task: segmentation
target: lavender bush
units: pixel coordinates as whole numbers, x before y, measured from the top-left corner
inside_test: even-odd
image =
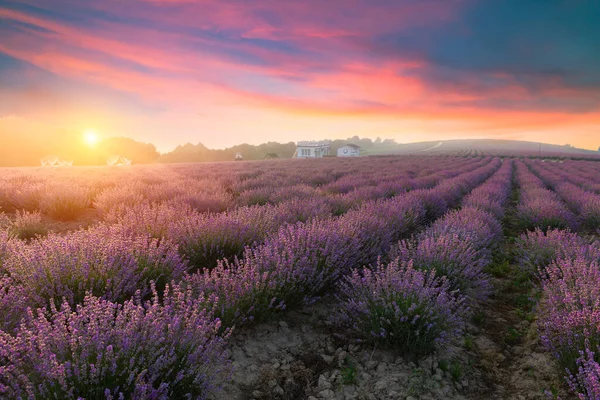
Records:
[[[448,235],[456,235],[461,239],[469,242],[477,250],[492,249],[497,245],[502,236],[502,226],[494,216],[482,210],[471,207],[467,207],[457,211],[451,211],[441,219],[434,222],[423,236],[440,237]]]
[[[590,261],[583,255],[579,255],[575,258],[559,259],[546,268],[547,277],[542,281],[543,295],[540,305],[539,320],[538,324],[543,345],[555,356],[560,366],[572,372],[577,371],[577,360],[588,342],[590,348],[597,348],[600,343],[600,284],[600,269],[597,261]]]
[[[37,212],[17,211],[9,229],[11,233],[18,238],[24,240],[29,240],[39,236],[43,236],[47,234],[47,228],[43,223],[41,213]]]
[[[28,306],[30,305],[27,293],[22,286],[13,281],[8,275],[0,272],[0,330],[7,332],[13,332],[26,312]]]
[[[224,339],[218,336],[220,321],[212,316],[211,312],[198,308],[195,300],[187,293],[167,288],[163,301],[159,301],[155,290],[152,301],[143,304],[138,300],[130,300],[121,305],[89,295],[73,310],[65,301],[58,310],[53,304],[49,310],[39,310],[35,315],[31,310],[14,336],[0,331],[0,394],[9,398],[56,398],[117,399],[121,398],[142,399],[204,399],[227,373],[228,365],[223,356]]]
[[[516,256],[520,266],[530,273],[533,274],[537,273],[540,268],[544,268],[549,265],[555,260],[559,258],[563,259],[573,257],[582,249],[586,248],[588,244],[583,238],[568,230],[551,229],[545,232],[538,228],[534,231],[530,231],[522,234],[517,241],[514,250]]]
[[[589,344],[588,344],[585,351],[581,351],[580,356],[577,360],[577,373],[572,373],[568,372],[566,379],[571,391],[581,400],[596,400],[600,399],[600,365],[597,361],[596,353],[589,349]]]
[[[39,305],[44,305],[50,300],[60,303],[64,297],[70,306],[80,303],[88,291],[100,298],[122,303],[140,289],[143,297],[150,294],[149,282],[154,280],[161,290],[168,281],[182,278],[188,267],[179,255],[175,246],[167,241],[161,241],[141,236],[133,236],[109,227],[98,227],[88,231],[78,231],[64,236],[52,234],[47,237],[16,248],[10,254],[4,261],[4,267],[13,280],[24,287],[33,301]]]
[[[463,317],[465,313],[464,298],[451,291],[445,278],[435,278],[435,271],[425,272],[415,269],[411,262],[404,264],[394,261],[386,265],[378,264],[374,270],[367,269],[357,270],[339,284],[341,305],[335,311],[332,320],[343,332],[362,341],[381,343],[407,354],[423,355],[432,352],[435,348],[461,333],[464,326]]]
[[[336,230],[334,221],[314,221],[307,224],[299,223],[282,227],[277,234],[255,248],[246,248],[243,258],[230,263],[226,261],[219,262],[216,268],[195,274],[186,279],[185,284],[194,291],[209,296],[215,303],[215,309],[225,326],[231,326],[268,319],[272,314],[288,307],[311,302],[315,296],[355,265],[358,246],[357,239]]]
[[[470,299],[481,301],[485,300],[491,292],[490,277],[484,272],[484,268],[489,262],[489,253],[475,249],[469,241],[465,240],[458,234],[451,234],[440,236],[431,236],[427,233],[420,236],[418,241],[414,240],[404,240],[392,249],[390,257],[394,258],[399,257],[400,261],[405,262],[412,261],[414,267],[421,270],[429,271],[434,270],[437,276],[447,276],[450,289],[459,291]]]
[[[43,195],[41,197],[39,205],[41,212],[57,220],[75,220],[87,209],[91,206],[91,200],[88,190],[84,187],[75,187],[66,184],[58,185],[54,184],[45,188]]]

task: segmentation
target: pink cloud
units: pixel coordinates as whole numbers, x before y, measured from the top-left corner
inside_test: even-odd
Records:
[[[73,0],[57,0],[43,5],[45,13],[30,13],[0,6],[0,18],[22,24],[3,38],[0,47],[1,52],[62,77],[134,95],[139,103],[169,110],[207,112],[228,107],[253,109],[296,116],[383,118],[463,121],[462,129],[494,130],[572,125],[574,116],[567,111],[534,109],[543,94],[567,100],[594,95],[593,89],[572,89],[557,77],[548,77],[537,93],[510,74],[496,71],[486,73],[487,77],[502,84],[483,86],[481,76],[461,75],[461,81],[427,79],[427,75],[420,73],[437,67],[425,56],[400,52],[383,54],[369,47],[373,38],[391,32],[430,27],[454,19],[464,1],[374,2],[365,0],[297,1],[226,1],[151,0],[130,2],[127,9],[122,1],[110,0],[88,4]],[[492,109],[483,105],[496,99],[506,102],[531,102],[533,110]],[[592,123],[597,113],[578,115],[578,123]],[[38,1],[24,0],[32,6],[41,7]]]

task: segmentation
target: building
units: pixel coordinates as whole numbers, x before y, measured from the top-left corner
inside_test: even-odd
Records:
[[[234,160],[237,161],[241,161],[243,160],[243,156],[241,152],[236,152]]]
[[[347,144],[337,149],[337,156],[340,157],[356,157],[360,156],[360,147],[356,145],[352,144]]]
[[[297,143],[297,148],[294,154],[293,158],[320,158],[329,155],[330,149],[330,143],[326,141],[303,141]]]

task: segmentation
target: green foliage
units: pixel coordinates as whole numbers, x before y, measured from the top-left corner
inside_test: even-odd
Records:
[[[464,345],[467,350],[472,350],[474,346],[473,336],[472,336],[468,334],[464,336]]]
[[[355,365],[347,358],[346,357],[345,364],[346,364],[344,368],[343,367],[340,373],[342,378],[342,380],[343,384],[347,385],[351,385],[356,384],[357,378],[357,371]]]
[[[521,339],[522,335],[520,331],[513,327],[510,327],[507,334],[506,338],[506,342],[510,344],[515,344]]]
[[[459,381],[459,380],[462,376],[463,375],[462,366],[457,360],[453,360],[450,364],[449,367],[449,371],[451,375],[452,380],[455,382]]]

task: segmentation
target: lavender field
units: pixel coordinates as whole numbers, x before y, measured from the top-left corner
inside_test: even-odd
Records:
[[[0,169],[0,399],[324,399],[600,399],[600,162],[579,160],[549,161],[518,158],[417,155],[401,156],[106,167]]]

